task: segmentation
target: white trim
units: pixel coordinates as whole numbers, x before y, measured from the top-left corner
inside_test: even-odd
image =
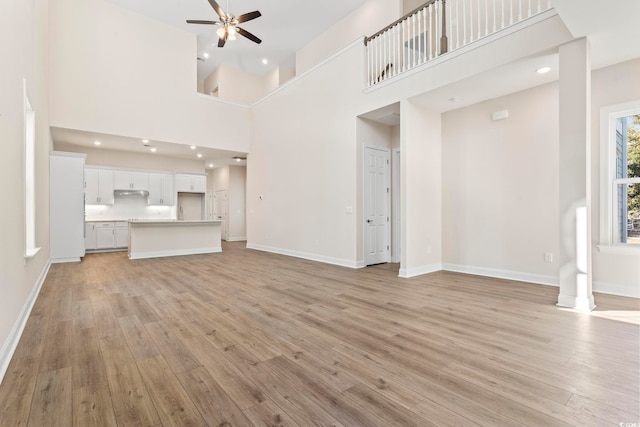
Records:
[[[47,262],[36,283],[29,295],[9,335],[3,344],[0,350],[0,385],[3,380],[11,360],[19,342],[31,312],[43,285],[52,262]]]
[[[137,259],[142,259],[164,257],[176,256],[193,255],[199,254],[222,253],[222,247],[208,247],[206,248],[199,248],[187,249],[164,251],[140,252],[127,255],[132,260]]]
[[[406,269],[403,268],[399,270],[398,277],[405,278],[409,278],[417,276],[436,272],[442,270],[442,264],[434,264],[417,267],[410,268]]]
[[[391,189],[391,161],[392,149],[388,147],[368,144],[364,143],[361,155],[362,173],[361,177],[362,181],[362,208],[361,217],[362,223],[361,227],[362,231],[362,244],[365,267],[367,264],[367,254],[366,256],[367,240],[366,219],[367,192],[365,187],[365,183],[367,178],[367,172],[365,164],[367,149],[371,149],[386,152],[388,156],[388,161],[386,175],[386,182],[387,188]],[[391,248],[391,222],[387,221],[387,242],[388,246],[386,263],[392,262],[390,246]],[[387,216],[391,219],[392,215],[391,196],[390,191],[387,194]]]
[[[597,281],[593,281],[592,286],[593,292],[608,294],[619,296],[636,298],[640,298],[640,287],[636,284],[630,284],[628,285],[609,283]]]
[[[223,98],[216,97],[198,92],[195,93],[200,97],[212,101],[218,102],[229,105],[242,108],[250,108],[250,106],[246,104],[243,104],[227,100]]]
[[[225,240],[229,242],[247,241],[247,238],[245,237],[230,237]]]
[[[79,262],[81,261],[80,257],[70,257],[68,258],[62,258],[52,259],[49,261],[53,264],[60,263]]]
[[[583,311],[592,311],[596,306],[594,302],[594,298],[592,294],[588,297],[578,297],[570,295],[562,295],[562,294],[558,296],[558,301],[557,306],[572,309]]]
[[[41,247],[36,247],[25,251],[24,258],[28,259],[30,258],[34,258],[36,254],[40,251]]]
[[[640,110],[640,101],[634,101],[600,108],[600,170],[600,206],[599,213],[600,219],[599,242],[600,244],[598,248],[602,252],[602,248],[607,247],[617,247],[614,243],[614,223],[615,213],[613,184],[614,180],[615,162],[616,157],[615,152],[615,131],[616,133],[615,120],[635,114]]]
[[[252,109],[264,101],[292,84],[301,78],[313,72],[336,58],[352,48],[361,44],[362,46],[365,36],[361,36],[353,41],[316,64],[312,67],[293,77],[267,94],[263,97],[250,105]]]
[[[596,245],[599,252],[604,254],[627,255],[640,255],[640,245],[626,244],[618,244],[614,245]]]
[[[247,243],[246,248],[283,255],[295,257],[328,264],[351,268],[362,268],[364,263],[362,260],[358,261],[355,261],[337,258],[304,252],[284,249],[278,248],[255,244]]]
[[[391,244],[392,252],[391,262],[398,263],[401,261],[401,237],[400,192],[400,162],[401,150],[399,146],[391,149],[391,195],[392,199],[391,208],[391,229],[396,232],[392,234],[392,240]]]
[[[540,22],[542,22],[557,15],[556,9],[549,9],[545,11],[524,20],[507,28],[500,30],[488,36],[483,37],[482,39],[471,42],[464,46],[437,57],[409,70],[365,88],[363,91],[366,94],[395,83],[422,71],[433,67],[490,43],[525,29]]]
[[[551,276],[528,273],[482,267],[463,265],[444,263],[441,268],[446,271],[477,275],[517,281],[544,285],[553,286],[559,286],[559,278],[556,276]]]

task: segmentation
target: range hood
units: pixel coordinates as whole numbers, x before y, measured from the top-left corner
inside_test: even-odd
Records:
[[[114,190],[114,195],[117,197],[124,197],[131,198],[133,197],[144,198],[148,197],[149,193],[149,191],[145,190]]]

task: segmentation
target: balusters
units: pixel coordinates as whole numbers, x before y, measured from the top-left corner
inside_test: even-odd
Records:
[[[455,1],[456,19],[455,23],[456,29],[456,48],[460,47],[460,33],[459,29],[460,25],[459,14],[459,5],[460,1]]]
[[[488,1],[490,0],[485,0],[484,4],[485,8],[485,35],[486,37],[489,33],[489,24],[488,5]]]

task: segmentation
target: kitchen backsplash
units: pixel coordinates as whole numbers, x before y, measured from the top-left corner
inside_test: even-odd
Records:
[[[85,206],[86,212],[86,220],[116,220],[139,219],[176,219],[176,210],[175,206],[149,206],[145,197],[124,197],[116,196],[113,205],[89,205]]]

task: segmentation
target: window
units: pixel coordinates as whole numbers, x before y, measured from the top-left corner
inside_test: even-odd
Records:
[[[601,153],[601,218],[600,229],[601,245],[614,245],[640,248],[640,102],[636,102],[619,106],[603,109],[601,124],[603,131]]]
[[[35,224],[35,219],[36,215],[35,208],[35,130],[36,126],[35,122],[35,112],[32,107],[27,94],[27,87],[26,80],[24,80],[24,161],[24,180],[25,236],[25,257],[29,258],[34,256],[40,249],[36,247]]]

